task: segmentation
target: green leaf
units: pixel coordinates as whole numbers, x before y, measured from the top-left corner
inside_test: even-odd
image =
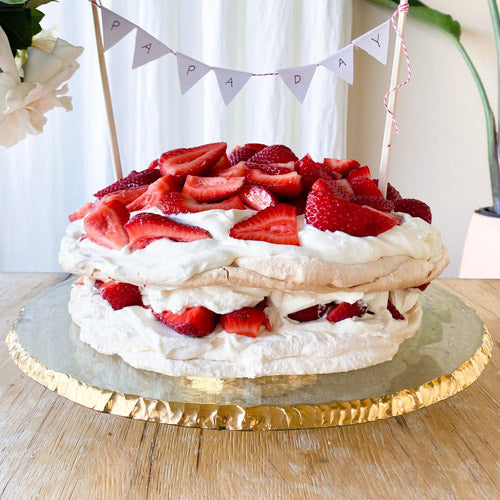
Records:
[[[31,45],[32,37],[32,29],[31,10],[27,9],[19,11],[2,13],[0,17],[0,25],[3,29],[8,37],[10,46],[12,51],[14,55],[18,49],[24,49]]]
[[[31,31],[32,37],[38,33],[42,30],[40,23],[42,19],[45,15],[44,13],[36,9],[31,9]]]
[[[26,7],[28,8],[35,9],[42,5],[49,3],[53,1],[58,1],[56,0],[29,0]]]
[[[26,0],[0,0],[0,4],[1,3],[9,5],[24,5],[26,2]]]

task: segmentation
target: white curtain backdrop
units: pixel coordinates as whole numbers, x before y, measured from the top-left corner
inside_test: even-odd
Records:
[[[304,102],[301,106],[278,77],[252,78],[226,109],[212,71],[184,96],[180,95],[175,56],[168,55],[136,70],[131,70],[135,36],[133,32],[106,53],[124,173],[145,167],[165,150],[224,140],[231,146],[247,142],[282,143],[288,145],[300,156],[309,151],[314,157],[345,154],[347,84],[324,68],[318,68]],[[92,193],[113,181],[111,158],[95,44],[90,4],[85,0],[62,0],[42,7],[46,15],[42,23],[45,29],[57,24],[57,35],[86,49],[80,59],[81,67],[69,83],[74,109],[70,114],[59,109],[49,112],[45,132],[8,149],[0,147],[0,271],[60,271],[57,261],[59,243],[67,223],[67,215],[90,199]],[[147,0],[135,1],[103,0],[104,5],[144,28],[173,49],[211,65],[253,72],[264,72],[316,62],[330,55],[350,41],[352,6],[350,0]]]

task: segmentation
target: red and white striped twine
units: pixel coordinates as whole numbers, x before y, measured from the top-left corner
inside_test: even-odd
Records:
[[[405,86],[410,82],[412,74],[411,65],[409,56],[407,48],[403,37],[396,24],[396,18],[399,17],[400,13],[408,12],[409,8],[409,4],[407,3],[402,5],[399,5],[397,9],[391,17],[391,22],[394,30],[397,36],[401,42],[402,49],[404,53],[407,65],[407,78],[396,86],[387,92],[384,98],[384,105],[386,109],[388,114],[390,114],[394,125],[394,130],[396,134],[399,133],[399,129],[397,121],[395,115],[393,111],[389,109],[388,102],[389,96],[394,93],[398,91],[401,87]]]

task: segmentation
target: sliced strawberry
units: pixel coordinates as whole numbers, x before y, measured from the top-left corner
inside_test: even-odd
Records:
[[[130,221],[125,224],[125,228],[129,237],[131,245],[130,247],[131,251],[144,247],[144,243],[148,244],[156,239],[166,238],[180,242],[187,242],[210,238],[212,237],[209,232],[202,228],[181,223],[170,218],[158,214],[148,213],[140,213],[131,218]]]
[[[414,287],[420,290],[421,291],[425,291],[430,284],[430,282],[426,282],[428,283],[425,283],[417,287]]]
[[[333,171],[340,173],[342,177],[346,177],[350,172],[360,166],[359,162],[353,159],[343,159],[325,158],[324,163],[327,168]]]
[[[349,182],[345,179],[338,179],[340,180],[327,181],[327,183],[334,195],[340,198],[350,199],[354,196],[354,192]]]
[[[69,221],[72,222],[83,218],[89,213],[93,206],[93,202],[87,202],[81,207],[77,210],[68,216]]]
[[[254,143],[246,144],[242,147],[238,147],[233,149],[228,156],[230,165],[235,165],[242,161],[246,161],[262,149],[266,147],[266,145]]]
[[[287,200],[287,204],[289,204],[295,207],[296,211],[296,215],[303,215],[305,212],[306,202],[306,198],[302,195],[295,198]]]
[[[268,304],[268,298],[266,297],[256,305],[255,308],[260,309],[258,310],[264,311]]]
[[[286,146],[282,145],[272,145],[264,148],[252,156],[249,160],[253,163],[259,163],[263,164],[270,163],[286,163],[291,161],[296,162],[298,159],[291,149]]]
[[[148,169],[154,169],[159,168],[160,162],[159,164],[159,159],[155,159],[149,164]]]
[[[339,304],[331,306],[327,314],[326,319],[330,322],[334,323],[350,318],[355,317],[359,317],[363,316],[366,312],[367,308],[368,307],[359,301],[357,303],[351,304],[347,302],[342,302]]]
[[[227,145],[221,142],[204,145],[192,148],[187,148],[177,149],[163,153],[160,159],[160,169],[162,175],[172,175],[183,179],[189,174],[194,175],[198,175],[203,173],[209,169],[217,163],[225,153]]]
[[[89,213],[84,219],[84,230],[87,237],[93,242],[108,248],[115,249],[120,249],[128,243],[129,239],[126,231],[123,225],[129,220],[129,213],[126,207],[120,202],[116,200],[111,200],[107,201],[101,201],[95,205]]]
[[[415,199],[395,199],[395,212],[401,212],[406,213],[414,217],[419,217],[430,224],[431,224],[432,220],[432,215],[430,207],[425,203],[419,200]]]
[[[300,245],[298,237],[296,213],[295,207],[287,204],[279,204],[281,205],[272,206],[258,212],[256,214],[232,227],[229,233],[231,237],[238,239],[264,241],[277,244],[296,245]]]
[[[94,194],[95,197],[100,198],[110,193],[129,188],[133,188],[150,184],[155,181],[160,177],[160,172],[155,169],[148,169],[138,172],[134,170],[127,176],[119,180]]]
[[[237,192],[242,187],[246,177],[204,177],[188,175],[185,182],[182,192],[191,196],[198,201],[202,202],[219,201]]]
[[[127,283],[110,281],[99,284],[98,289],[101,296],[111,305],[114,310],[119,310],[125,307],[137,305],[141,306],[143,305],[140,291],[138,286]]]
[[[387,187],[386,199],[391,200],[402,199],[402,197],[398,191],[398,190],[393,187],[390,183],[389,184],[388,182]],[[373,179],[377,186],[378,188],[378,179]]]
[[[245,177],[247,172],[247,168],[245,162],[241,162],[237,164],[226,169],[218,171],[215,175],[222,177]]]
[[[262,210],[271,206],[276,206],[279,202],[277,197],[268,190],[262,186],[254,185],[247,185],[242,188],[238,193],[240,197],[244,204],[251,208],[255,210]]]
[[[288,317],[293,320],[300,322],[308,322],[316,320],[322,317],[326,312],[328,308],[328,304],[318,304],[302,310],[289,314]]]
[[[295,171],[295,162],[291,161],[286,163],[254,163],[249,161],[245,163],[248,168],[257,168],[263,172],[270,175],[275,175],[284,174]]]
[[[258,308],[246,307],[221,316],[221,324],[224,330],[228,333],[234,333],[254,338],[258,336],[260,330],[263,325],[270,331],[271,329],[266,314]]]
[[[247,174],[247,182],[250,184],[262,185],[272,192],[285,198],[296,198],[302,191],[301,176],[295,172],[291,172],[287,174],[275,175],[266,174],[257,169],[250,169]]]
[[[385,199],[381,197],[377,196],[356,195],[350,200],[358,205],[363,205],[368,206],[377,210],[385,212],[392,212],[395,207],[394,201]]]
[[[392,318],[396,320],[404,320],[405,318],[394,305],[389,298],[388,301],[387,308],[391,314]]]
[[[319,179],[315,183],[307,199],[305,216],[308,223],[321,230],[338,231],[342,231],[348,234],[359,237],[366,236],[375,236],[390,229],[398,224],[398,220],[387,214],[368,207],[356,205],[350,201],[337,197],[333,193],[325,180]]]
[[[360,177],[364,177],[370,179],[371,179],[371,174],[370,170],[368,166],[362,166],[364,167],[355,168],[354,170],[350,171],[348,175],[347,176],[347,180],[350,181],[355,178]]]
[[[185,309],[182,313],[175,313],[168,311],[164,311],[160,313],[153,312],[154,316],[175,331],[186,336],[199,337],[203,337],[213,332],[217,323],[217,315],[212,311],[202,306],[198,306]]]
[[[239,196],[235,195],[225,200],[218,203],[199,203],[189,195],[181,193],[169,193],[161,198],[158,205],[161,211],[165,214],[194,213],[214,209],[220,209],[225,210],[238,209],[243,210],[245,207]]]
[[[214,177],[216,174],[217,176],[219,171],[228,169],[231,165],[228,158],[227,154],[223,154],[223,156],[218,160],[216,164],[215,164],[211,167],[210,171],[214,173]]]
[[[315,162],[312,159],[308,153],[307,155],[295,163],[295,168],[302,177],[302,181],[306,192],[310,191],[311,188],[315,181],[320,178],[332,180],[341,179],[341,174],[326,168],[324,164]]]
[[[131,212],[151,208],[156,206],[162,196],[170,192],[175,192],[179,191],[179,183],[174,177],[168,176],[163,176],[153,183],[149,185],[146,192],[127,205],[127,209]]]
[[[125,205],[127,205],[131,203],[141,196],[147,191],[148,187],[147,185],[138,187],[123,189],[107,194],[100,198],[100,201],[108,201],[115,200],[120,202]]]
[[[349,180],[352,189],[356,195],[373,196],[377,196],[382,197],[382,194],[378,188],[376,183],[372,180],[364,176],[358,176]]]

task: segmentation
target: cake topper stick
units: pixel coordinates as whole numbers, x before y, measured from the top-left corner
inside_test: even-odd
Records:
[[[116,128],[113,111],[109,82],[105,60],[102,36],[97,7],[96,3],[91,1],[96,40],[98,56],[103,90],[109,129],[112,151],[114,169],[116,180],[121,179],[123,175],[120,157]]]
[[[378,186],[384,197],[386,196],[387,186],[387,180],[391,149],[391,143],[393,132],[393,127],[396,126],[396,133],[398,132],[397,125],[394,118],[398,89],[407,83],[411,74],[409,66],[409,61],[406,53],[406,49],[403,39],[407,12],[409,7],[408,0],[401,0],[397,10],[391,20],[395,28],[394,16],[398,15],[398,23],[396,33],[396,39],[391,77],[390,87],[384,101],[387,108],[379,173],[379,182]],[[402,50],[404,48],[408,66],[408,79],[404,82],[398,85],[400,71]]]

